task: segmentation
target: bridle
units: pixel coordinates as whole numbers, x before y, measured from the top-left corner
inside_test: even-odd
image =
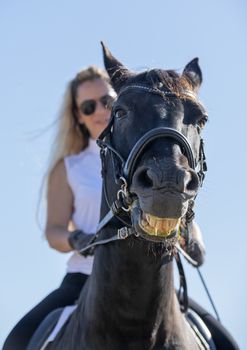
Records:
[[[178,143],[187,159],[190,168],[194,170],[198,169],[197,173],[200,185],[202,186],[207,168],[204,150],[204,142],[200,135],[199,155],[196,159],[189,141],[185,136],[174,128],[166,127],[160,127],[150,130],[141,137],[135,144],[126,160],[124,158],[112,145],[112,131],[115,118],[114,113],[112,113],[109,124],[96,141],[101,149],[100,153],[102,162],[102,175],[104,179],[106,168],[106,159],[107,153],[109,153],[113,166],[115,183],[121,186],[117,194],[117,198],[110,205],[105,178],[103,183],[105,198],[110,210],[104,218],[100,221],[97,232],[101,229],[115,216],[121,219],[119,215],[122,212],[129,212],[135,196],[129,190],[136,164],[138,160],[143,153],[144,149],[153,141],[159,138],[170,138],[174,140]],[[130,90],[139,91],[144,91],[148,93],[157,94],[164,98],[179,98],[176,94],[170,91],[164,91],[157,88],[153,88],[143,85],[138,85],[130,85],[120,90],[118,97]],[[195,98],[194,94],[190,91],[185,90],[183,93],[184,97]],[[193,201],[191,201],[189,207],[189,212],[188,212],[191,222],[193,218],[192,210]],[[125,222],[127,226],[131,226],[129,224]]]
[[[133,203],[136,199],[135,195],[131,193],[129,189],[136,164],[144,150],[151,142],[159,138],[171,138],[177,142],[181,148],[188,161],[189,166],[194,170],[199,169],[197,173],[201,187],[205,176],[205,171],[207,170],[203,139],[200,137],[200,141],[199,154],[197,158],[194,155],[191,145],[185,136],[174,128],[166,127],[161,127],[150,130],[141,137],[135,144],[126,160],[112,145],[112,136],[115,117],[113,111],[108,125],[98,138],[97,143],[101,149],[100,153],[102,164],[103,190],[105,199],[109,208],[108,212],[99,223],[97,228],[97,232],[91,243],[80,251],[80,254],[96,246],[119,240],[125,239],[132,235],[139,236],[132,226],[128,213],[131,209]],[[153,88],[143,85],[132,84],[120,90],[118,97],[130,90],[139,91],[144,91],[148,93],[157,94],[164,98],[179,98],[176,94],[170,91],[164,91],[157,88]],[[115,183],[120,187],[114,201],[110,203],[106,182],[107,164],[107,155],[109,154],[113,167]],[[98,240],[101,229],[115,217],[123,223],[124,227],[118,229],[117,234],[110,238]],[[190,225],[194,216],[193,208],[194,200],[190,200],[186,218],[187,224]],[[184,96],[195,98],[194,94],[190,91],[185,90],[183,93]],[[127,222],[124,217],[127,212],[128,218]]]
[[[126,160],[112,145],[112,132],[114,121],[114,113],[112,113],[109,124],[99,137],[97,143],[101,149],[100,153],[101,157],[104,195],[109,208],[108,212],[100,222],[98,226],[96,235],[89,245],[79,251],[82,253],[97,246],[107,244],[115,241],[124,240],[131,236],[139,236],[130,223],[126,222],[121,218],[121,214],[129,212],[132,204],[135,198],[129,190],[136,164],[144,150],[151,142],[159,138],[171,138],[177,142],[181,148],[188,161],[189,166],[194,170],[198,169],[197,174],[200,185],[202,187],[207,169],[206,159],[204,151],[204,142],[200,135],[200,143],[198,157],[195,157],[191,146],[187,138],[181,133],[173,128],[165,127],[161,127],[153,129],[144,134],[135,144]],[[180,286],[178,294],[181,311],[186,313],[188,305],[187,284],[182,264],[179,254],[180,252],[190,264],[196,267],[209,299],[218,320],[219,318],[217,311],[198,266],[197,261],[193,260],[181,247],[177,241],[173,250],[168,250],[165,255],[171,260],[174,248],[177,253],[176,258],[180,279]],[[109,153],[113,166],[115,183],[121,186],[117,193],[117,198],[110,204],[107,191],[105,178],[106,172],[106,154]],[[117,230],[117,234],[110,238],[98,240],[100,230],[114,217],[117,217],[120,221],[124,222],[125,226]],[[157,94],[165,98],[178,98],[177,95],[169,91],[163,91],[157,88],[153,88],[143,85],[130,85],[121,90],[118,97],[123,93],[129,90],[134,90]],[[188,229],[191,224],[194,217],[193,206],[195,200],[191,200],[186,215],[186,222]],[[194,94],[190,91],[184,91],[182,95],[195,98]]]

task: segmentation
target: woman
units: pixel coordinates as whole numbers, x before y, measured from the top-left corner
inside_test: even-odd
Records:
[[[101,179],[101,165],[98,146],[96,144],[96,140],[107,124],[110,117],[110,110],[115,94],[109,83],[109,79],[106,72],[96,67],[89,67],[79,72],[69,84],[65,95],[64,104],[60,114],[57,136],[51,153],[52,157],[47,177],[48,182],[47,199],[47,220],[45,233],[50,246],[61,252],[67,252],[74,251],[67,264],[67,272],[59,288],[52,292],[26,315],[22,318],[11,332],[5,342],[3,350],[17,350],[26,349],[28,342],[41,321],[54,309],[72,304],[76,301],[85,282],[92,269],[93,257],[80,255],[76,250],[80,248],[81,240],[90,239],[96,230],[99,219],[102,180]]]
[[[109,79],[105,71],[95,67],[88,67],[77,74],[75,78],[69,83],[59,120],[58,131],[52,151],[52,158],[48,172],[47,211],[46,236],[50,246],[61,252],[67,252],[74,251],[67,264],[67,272],[59,288],[51,293],[18,322],[7,338],[4,345],[3,350],[21,350],[26,348],[31,337],[44,318],[52,311],[58,308],[73,304],[78,298],[81,290],[92,269],[93,256],[82,256],[77,252],[86,241],[90,241],[96,230],[99,220],[101,193],[101,165],[98,146],[96,144],[96,140],[107,124],[110,117],[110,107],[115,97],[115,93],[109,83]],[[183,240],[183,245],[194,258],[203,257],[203,248],[199,245],[199,254],[195,247],[199,243],[195,237],[193,248]],[[200,233],[197,226],[193,225],[193,237]]]

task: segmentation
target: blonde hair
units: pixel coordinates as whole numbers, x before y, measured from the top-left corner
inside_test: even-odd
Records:
[[[68,83],[65,93],[63,103],[60,110],[57,122],[57,130],[51,150],[47,174],[47,178],[58,162],[68,155],[77,154],[88,146],[89,137],[90,137],[89,133],[85,126],[78,123],[77,116],[77,109],[76,100],[77,90],[80,85],[87,81],[93,81],[91,80],[101,79],[109,83],[109,77],[105,71],[95,66],[89,66],[89,67],[78,72],[74,79]]]
[[[57,128],[49,156],[47,170],[44,175],[41,184],[39,192],[39,197],[36,215],[38,226],[43,230],[42,224],[43,220],[41,209],[42,203],[46,202],[49,178],[56,165],[65,157],[69,155],[76,154],[85,149],[88,145],[90,135],[87,129],[84,125],[79,124],[77,117],[77,107],[76,102],[77,90],[80,85],[87,81],[92,81],[97,79],[101,79],[110,84],[110,79],[106,72],[102,69],[95,66],[90,66],[78,72],[74,79],[70,81],[67,85],[64,96],[62,105],[60,109],[56,123]]]

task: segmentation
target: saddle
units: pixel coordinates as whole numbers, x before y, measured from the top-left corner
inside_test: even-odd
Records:
[[[194,322],[198,327],[200,330],[200,322],[198,323],[199,320],[202,320],[203,324],[205,324],[209,331],[215,347],[209,348],[210,349],[217,349],[222,350],[220,349],[233,350],[240,350],[236,342],[230,334],[222,324],[207,311],[193,300],[190,297],[188,300],[188,307],[189,305],[188,314],[191,319],[194,315]],[[206,336],[202,331],[204,337]],[[191,311],[189,311],[192,310],[192,314]]]
[[[220,350],[224,349],[231,350],[239,350],[238,345],[229,333],[220,322],[216,320],[213,316],[193,300],[189,297],[188,302],[189,302],[188,309],[186,313],[186,318],[198,339],[198,344],[202,349],[209,350]],[[49,346],[61,329],[68,321],[77,306],[75,305],[64,307],[55,310],[48,315],[35,332],[26,350],[48,350]]]
[[[36,330],[31,339],[28,345],[26,350],[47,350],[50,348],[49,346],[54,340],[56,336],[60,331],[64,325],[68,322],[73,312],[77,307],[77,305],[72,305],[56,309],[49,313]]]

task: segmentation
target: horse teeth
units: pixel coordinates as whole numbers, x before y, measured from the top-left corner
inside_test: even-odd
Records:
[[[163,220],[157,220],[155,224],[155,228],[160,230],[161,232],[163,228]]]
[[[155,227],[156,225],[156,219],[155,218],[151,216],[150,219],[150,226]]]
[[[145,227],[149,224],[148,223],[146,220],[142,219],[141,221],[141,225],[144,227]]]
[[[154,216],[150,214],[143,213],[143,217],[141,220],[141,225],[152,234],[156,236],[165,236],[170,234],[170,232],[177,229],[180,223],[180,219],[161,218]]]
[[[150,220],[151,215],[149,214],[145,214],[146,218],[146,220],[150,225],[151,218]]]

